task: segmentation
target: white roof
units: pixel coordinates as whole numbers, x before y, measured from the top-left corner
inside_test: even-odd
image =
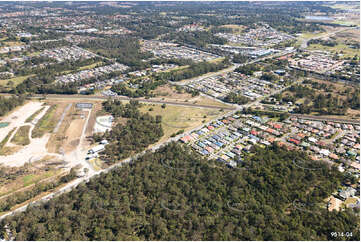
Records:
[[[103,145],[98,145],[96,146],[90,149],[92,150],[90,151],[97,152],[105,148],[105,146]]]
[[[321,149],[319,152],[319,153],[324,155],[327,156],[330,154],[330,151],[325,149]]]
[[[308,140],[314,143],[318,142],[317,141],[317,139],[313,137],[309,137]]]

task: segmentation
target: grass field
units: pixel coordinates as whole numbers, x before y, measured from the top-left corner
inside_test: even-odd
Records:
[[[332,47],[322,45],[318,44],[312,44],[308,46],[309,51],[310,50],[321,50],[328,51],[334,53],[343,53],[343,57],[353,57],[356,55],[360,56],[359,50],[351,48],[345,44],[337,44],[336,46]]]
[[[304,32],[306,33],[302,33],[299,37],[305,39],[307,39],[321,36],[325,34],[325,32]]]
[[[225,58],[226,57],[221,57],[208,61],[211,63],[215,63],[223,61]]]
[[[104,63],[100,61],[89,65],[88,65],[77,68],[79,69],[73,70],[66,70],[59,73],[59,75],[66,75],[70,73],[75,73],[79,71],[92,69],[96,67],[96,65],[98,65]]]
[[[21,126],[16,133],[11,141],[13,143],[18,145],[25,146],[29,144],[30,144],[29,134],[30,126],[28,125],[24,125],[26,126]]]
[[[192,101],[191,103],[202,105],[206,105],[220,107],[229,107],[227,108],[231,107],[231,106],[221,102],[215,100],[204,96],[199,96],[196,101]]]
[[[356,20],[336,20],[331,23],[336,24],[351,26],[349,25],[355,25],[359,26],[360,24],[360,22]]]
[[[336,4],[328,5],[324,5],[326,6],[337,9],[345,10],[350,9],[355,9],[356,5],[357,4],[346,4],[338,3]],[[355,3],[357,3],[356,0]],[[359,4],[358,6],[360,6]]]
[[[168,70],[160,71],[158,72],[160,73],[164,72],[177,71],[185,69],[189,67],[189,65],[184,65],[186,66],[180,66],[169,69]]]
[[[186,131],[201,125],[204,123],[209,121],[221,115],[227,113],[219,110],[211,109],[206,109],[175,106],[167,105],[164,109],[160,105],[146,104],[148,105],[143,105],[140,109],[141,112],[146,112],[153,116],[160,115],[162,116],[162,126],[164,131],[164,135],[160,141],[161,142],[169,138],[173,134],[177,133],[178,131],[182,130]],[[152,111],[148,110],[152,109]]]
[[[244,28],[245,30],[245,26],[239,25],[230,24],[226,25],[219,26],[222,27],[229,28],[233,30],[234,33],[241,33]]]
[[[1,42],[5,45],[3,46],[9,46],[7,47],[14,46],[20,46],[26,44],[20,41],[3,41],[5,42]]]
[[[162,100],[169,101],[184,102],[196,104],[213,106],[220,107],[230,107],[230,106],[223,103],[207,97],[199,95],[199,96],[194,97],[189,93],[183,90],[184,91],[179,92],[177,91],[175,86],[171,86],[170,84],[166,84],[158,87],[157,88],[153,93],[157,96],[154,98],[150,98],[153,100]]]
[[[42,108],[38,110],[26,119],[25,122],[28,123],[32,122],[33,119],[43,110],[44,110],[45,107],[42,107]]]
[[[15,87],[21,83],[29,77],[33,75],[27,75],[25,76],[20,76],[8,79],[0,80],[0,86],[5,86],[9,85],[9,82],[13,82],[13,86]]]
[[[59,169],[53,169],[48,171],[34,170],[27,174],[18,176],[16,179],[10,182],[5,184],[1,184],[0,192],[0,196],[3,196],[11,193],[18,192],[25,189],[30,186],[40,182],[44,180],[45,179],[56,176],[62,173],[63,171]]]
[[[56,122],[56,121],[54,118],[57,107],[57,105],[52,105],[47,111],[43,117],[38,121],[33,130],[32,134],[32,138],[36,138],[41,137],[46,133],[53,132],[51,131],[55,128]]]
[[[88,65],[84,66],[78,68],[79,71],[84,70],[92,69],[96,67],[97,65],[102,64],[104,63],[101,61]]]
[[[27,175],[22,178],[24,188],[25,187],[31,185],[41,180],[45,179],[49,177],[51,177],[57,174],[57,171],[55,170],[52,170],[38,174],[31,174]]]
[[[303,33],[297,37],[297,41],[295,45],[297,45],[295,46],[301,45],[304,40],[313,38],[321,36],[327,34],[324,32],[306,32],[304,33]]]

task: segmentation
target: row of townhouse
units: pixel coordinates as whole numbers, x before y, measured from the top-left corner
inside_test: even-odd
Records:
[[[142,48],[143,50],[152,52],[155,56],[159,56],[164,58],[177,59],[181,58],[186,59],[191,59],[196,62],[207,61],[213,60],[214,59],[219,58],[219,56],[214,54],[198,50],[183,46],[179,46],[176,44],[169,43],[157,41],[148,41],[144,40],[143,43]]]
[[[89,59],[95,57],[96,57],[96,55],[90,52],[82,50],[83,49],[72,47],[59,47],[61,48],[56,48],[48,50],[43,51],[40,55],[41,56],[49,57],[54,59],[59,62],[62,62],[66,60],[70,60]]]
[[[230,73],[204,78],[200,80],[195,80],[188,83],[188,87],[195,89],[212,96],[216,98],[222,99],[228,95],[231,92],[237,93],[247,97],[253,100],[262,96],[270,94],[272,91],[286,87],[284,85],[284,84],[262,80],[258,78],[249,76],[235,72],[230,72]]]
[[[248,152],[252,145],[270,145],[276,141],[279,146],[284,146],[290,150],[303,150],[307,152],[313,160],[342,161],[350,165],[353,162],[359,165],[359,152],[355,149],[359,146],[359,126],[357,125],[344,125],[330,122],[312,122],[294,118],[290,118],[282,122],[275,122],[267,118],[263,118],[256,116],[242,114],[229,117],[216,121],[210,125],[181,138],[182,142],[191,144],[193,148],[203,155],[208,155],[212,158],[220,159],[225,162],[237,163],[237,159],[232,159],[239,156],[244,152]],[[338,149],[339,143],[326,138],[331,138],[330,135],[340,135],[341,139],[349,137],[353,138],[358,141],[354,146],[350,147],[341,154]],[[311,132],[316,129],[320,132]],[[342,129],[342,127],[347,127],[347,129]]]
[[[55,81],[66,83],[73,82],[77,82],[88,79],[101,76],[107,74],[118,71],[120,72],[124,71],[129,68],[128,67],[122,64],[116,63],[109,65],[91,69],[89,70],[84,70],[73,74],[69,74],[57,77]]]

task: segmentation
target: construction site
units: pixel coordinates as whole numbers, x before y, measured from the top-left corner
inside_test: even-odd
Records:
[[[93,134],[93,129],[96,123],[96,111],[101,109],[101,101],[95,101],[91,103],[83,103],[78,101],[48,100],[31,100],[0,119],[0,167],[1,171],[0,184],[0,214],[5,211],[14,209],[21,204],[5,209],[3,204],[8,204],[8,199],[13,195],[19,196],[37,186],[46,186],[50,184],[61,184],[65,182],[58,183],[72,172],[72,179],[90,175],[99,169],[94,168],[90,161],[85,160],[86,154],[92,145],[87,137]],[[54,188],[38,194],[31,199],[36,199],[36,197],[45,195],[57,188]]]

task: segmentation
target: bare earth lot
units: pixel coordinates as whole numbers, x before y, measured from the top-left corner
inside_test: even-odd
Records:
[[[151,98],[151,100],[164,101],[170,101],[183,102],[193,104],[207,105],[211,106],[222,107],[230,107],[230,105],[228,105],[214,99],[209,98],[201,95],[193,97],[192,96],[191,94],[184,91],[181,93],[177,92],[174,87],[170,86],[172,85],[166,84],[168,85],[161,86],[157,88],[154,92],[158,96],[154,98]]]
[[[92,134],[93,126],[95,122],[96,113],[91,110],[82,110],[75,107],[78,100],[52,101],[29,101],[24,105],[17,108],[6,116],[1,119],[1,122],[9,122],[9,125],[0,129],[0,143],[4,144],[0,149],[0,169],[4,172],[14,174],[11,179],[0,179],[0,201],[14,195],[19,192],[24,192],[32,188],[35,184],[51,182],[68,173],[70,168],[77,167],[80,169],[87,168],[89,175],[98,170],[99,170],[98,163],[92,164],[84,160],[90,145],[86,140],[86,136]],[[43,131],[42,137],[32,138],[32,132],[36,126]],[[97,101],[93,107],[97,110],[101,110],[101,102]],[[46,192],[39,195],[39,198],[46,195]],[[21,205],[17,204],[13,209]],[[5,138],[7,142],[2,142]],[[36,198],[31,198],[28,202],[34,199]],[[49,109],[53,106],[53,110]]]

